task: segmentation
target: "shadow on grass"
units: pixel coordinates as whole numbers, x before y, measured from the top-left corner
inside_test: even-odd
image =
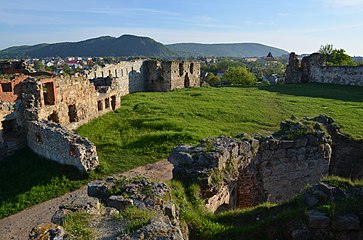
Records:
[[[30,149],[26,148],[22,150],[0,162],[0,218],[2,218],[33,205],[47,200],[65,193],[70,190],[74,190],[80,187],[88,177],[86,174],[80,174],[78,170],[72,166],[62,165],[55,162],[44,159],[35,154]]]
[[[269,86],[258,86],[259,89],[271,92],[276,92],[281,94],[298,96],[302,96],[316,98],[321,98],[337,100],[345,101],[358,102],[363,102],[363,87],[353,86],[349,86],[330,84],[308,83],[303,84],[289,84]]]
[[[217,235],[215,239],[236,239],[241,236],[243,236],[247,239],[290,239],[289,233],[286,230],[303,224],[306,208],[303,203],[301,198],[296,198],[284,204],[274,206],[267,203],[256,207],[250,210],[245,209],[230,211],[215,215],[214,219],[217,223],[229,226],[227,230]]]

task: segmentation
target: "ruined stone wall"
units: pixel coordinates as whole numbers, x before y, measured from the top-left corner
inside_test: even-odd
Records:
[[[162,92],[171,91],[176,89],[192,87],[200,87],[200,63],[197,61],[165,61],[161,62],[157,61],[145,61],[145,78],[147,83],[147,87],[148,91],[155,91]]]
[[[226,137],[221,137],[214,139],[204,139],[197,147],[183,146],[175,148],[169,157],[169,161],[174,164],[173,177],[177,179],[194,181],[200,184],[202,196],[208,209],[213,212],[217,211],[220,207],[226,204],[231,208],[236,207],[249,207],[266,201],[275,202],[281,202],[289,199],[304,189],[305,185],[317,183],[324,176],[328,175],[331,156],[331,143],[330,138],[322,129],[318,122],[314,131],[310,126],[310,119],[303,123],[290,121],[281,126],[285,133],[292,130],[297,132],[306,131],[306,134],[287,141],[283,135],[277,138],[271,136],[258,139],[253,138],[249,140],[242,135],[242,139]]]
[[[47,79],[41,79],[38,91],[40,92],[40,107],[38,117],[40,119],[50,120],[64,125],[71,129],[74,129],[84,124],[106,112],[111,111],[111,107],[98,110],[98,101],[101,101],[103,105],[106,97],[104,97],[112,94],[112,92],[101,94],[97,92],[95,86],[87,79],[82,76],[74,77],[62,76],[57,78]],[[47,102],[44,93],[44,84],[48,84],[54,88],[54,102]],[[115,97],[118,94],[114,93]]]
[[[44,158],[58,162],[62,164],[71,165],[83,172],[94,169],[99,165],[96,149],[93,143],[69,130],[59,124],[57,124],[47,121],[30,121],[28,124],[27,143],[30,149]]]
[[[197,87],[200,86],[200,63],[197,61],[171,61],[170,72],[171,73],[170,78],[172,79],[171,84],[171,90],[183,88],[193,87]]]
[[[363,86],[363,66],[315,66],[311,68],[311,72],[309,78],[309,82],[326,83],[333,84],[346,85],[359,86]]]
[[[255,201],[262,202],[268,201],[271,202],[280,202],[285,201],[301,191],[308,184],[318,183],[322,176],[327,176],[329,172],[329,166],[331,155],[331,147],[329,143],[321,143],[319,138],[313,135],[307,135],[303,137],[293,140],[280,140],[272,139],[260,141],[260,147],[258,152],[254,158],[252,164],[245,170],[248,177],[253,181],[246,184],[245,177],[241,176],[238,183],[238,207],[248,207],[254,205]],[[245,198],[250,199],[250,194],[257,196],[252,198],[252,202],[248,202]]]
[[[171,84],[170,79],[163,75],[168,72],[164,69],[168,68],[168,66],[167,62],[153,61],[145,61],[144,64],[144,76],[147,88],[147,91],[156,92],[163,92],[170,91],[171,88]]]
[[[118,83],[120,95],[123,96],[129,94],[129,93],[146,91],[144,82],[143,71],[143,66],[144,60],[137,60],[135,61],[122,61],[117,64],[108,64],[104,66],[98,66],[90,71],[86,72],[88,79],[100,78],[104,78],[108,77],[116,79]]]
[[[323,83],[344,85],[359,86],[363,86],[363,66],[325,66],[325,57],[321,54],[315,53],[303,58],[301,62],[301,67],[299,67],[299,63],[297,57],[295,53],[290,54],[289,62],[286,69],[285,83],[301,83],[308,82]]]

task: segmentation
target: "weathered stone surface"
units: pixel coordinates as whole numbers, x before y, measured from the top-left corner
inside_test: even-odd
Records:
[[[313,210],[308,212],[308,223],[310,228],[319,229],[327,228],[329,226],[330,222],[330,218],[323,213],[318,211]]]
[[[360,220],[358,216],[354,214],[343,214],[345,215],[340,215],[335,219],[333,219],[332,224],[332,229],[338,231],[361,230],[361,225]]]
[[[28,145],[33,151],[47,159],[59,162],[59,163],[74,166],[81,171],[84,172],[95,169],[99,165],[96,147],[86,138],[81,137],[75,133],[58,124],[47,121],[32,121],[28,123],[28,133],[27,137]]]
[[[281,129],[272,136],[253,138],[247,141],[244,134],[239,135],[239,139],[222,136],[214,139],[208,138],[203,140],[196,147],[186,146],[175,147],[168,160],[174,165],[173,174],[174,178],[199,182],[202,192],[202,196],[205,200],[205,206],[214,213],[221,205],[226,205],[230,208],[251,206],[265,201],[280,202],[287,200],[304,189],[305,185],[319,182],[320,178],[328,174],[330,159],[330,148],[328,135],[314,135],[317,131],[312,128],[315,122],[306,118],[299,122],[293,117],[281,123]],[[322,143],[320,148],[316,146],[316,142]],[[297,139],[288,139],[293,135]],[[317,141],[311,141],[313,137]],[[316,204],[312,202],[308,204]]]
[[[325,66],[326,59],[323,54],[317,53],[312,54],[303,58],[301,62],[301,69],[299,69],[299,61],[295,53],[290,53],[289,64],[287,65],[285,82],[288,83],[314,82],[323,83],[337,84],[344,85],[363,86],[363,82],[362,78],[363,74],[363,68],[360,66]]]
[[[176,209],[175,204],[168,204],[164,206],[164,212],[166,216],[168,216],[170,220],[174,220],[175,219],[178,217],[176,213],[177,212]]]
[[[132,199],[126,199],[122,196],[110,196],[107,202],[107,206],[110,207],[114,208],[120,211],[125,209],[125,208],[133,205],[134,203]]]
[[[149,224],[143,227],[130,235],[123,236],[120,238],[124,240],[139,239],[152,240],[159,239],[182,240],[184,240],[183,235],[178,224],[174,224],[170,222],[169,218],[165,216],[166,217],[161,217],[153,218]]]
[[[61,208],[57,210],[53,215],[51,219],[51,222],[55,224],[62,225],[66,217],[67,216],[74,211],[68,209],[62,208]]]
[[[309,230],[307,229],[297,229],[292,231],[291,236],[292,240],[307,240],[311,239],[311,234]]]
[[[63,240],[65,233],[63,228],[55,224],[49,223],[45,223],[37,226],[32,229],[29,235],[29,240],[42,240],[46,239],[53,240]]]
[[[65,209],[70,210],[74,212],[76,211],[80,211],[92,214],[99,214],[100,212],[100,203],[99,199],[93,197],[85,196],[76,196],[70,200],[66,203],[61,205],[59,209]]]
[[[91,181],[93,182],[88,183],[87,192],[88,196],[100,198],[103,198],[106,194],[107,189],[108,191],[107,185],[105,181],[97,180],[95,181]]]

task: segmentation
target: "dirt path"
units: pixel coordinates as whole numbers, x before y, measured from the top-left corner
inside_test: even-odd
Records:
[[[35,226],[42,223],[49,222],[52,216],[61,204],[74,197],[74,196],[85,195],[87,194],[87,187],[85,186],[80,189],[72,192],[71,192],[59,197],[34,206],[21,212],[6,218],[0,220],[0,240],[8,240],[12,239],[21,240],[27,240],[31,229]],[[119,175],[132,176],[144,176],[163,181],[166,181],[172,179],[172,165],[166,160],[161,160],[161,161],[136,168]]]

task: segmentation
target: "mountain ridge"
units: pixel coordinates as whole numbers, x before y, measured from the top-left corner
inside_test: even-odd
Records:
[[[167,58],[196,57],[200,56],[233,57],[259,57],[266,56],[269,51],[275,56],[288,55],[287,51],[277,48],[257,43],[219,43],[213,44],[191,43],[162,44],[149,37],[144,37],[126,34],[119,37],[103,36],[97,37],[75,42],[43,43],[32,45],[13,46],[0,51],[0,57],[7,58],[24,58],[29,57],[34,58],[78,56],[83,57],[98,57],[113,56],[117,57],[142,56]]]

